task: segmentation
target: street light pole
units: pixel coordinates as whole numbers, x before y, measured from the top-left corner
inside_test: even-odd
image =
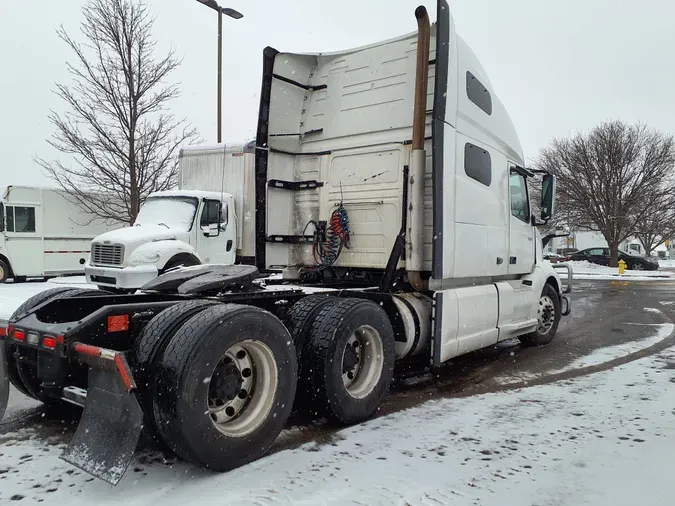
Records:
[[[218,9],[218,62],[217,93],[217,142],[219,145],[222,141],[222,9]]]
[[[218,60],[217,71],[218,75],[217,82],[217,141],[220,145],[222,141],[222,15],[224,14],[234,19],[241,19],[244,15],[232,8],[224,8],[219,5],[216,0],[196,0],[200,3],[218,12]]]

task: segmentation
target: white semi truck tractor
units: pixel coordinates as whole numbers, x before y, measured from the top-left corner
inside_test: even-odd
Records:
[[[372,418],[387,395],[396,362],[414,357],[433,369],[461,355],[516,337],[525,346],[547,345],[555,337],[561,317],[570,313],[571,268],[561,263],[555,267],[568,272],[566,284],[543,255],[537,226],[554,214],[555,177],[526,169],[516,130],[476,56],[456,32],[446,0],[438,0],[438,21],[431,26],[424,6],[415,10],[418,32],[355,49],[333,53],[296,54],[265,48],[255,154],[255,249],[255,265],[199,265],[162,274],[130,296],[59,289],[28,300],[10,319],[6,340],[6,367],[10,382],[30,395],[53,402],[61,400],[84,406],[84,415],[63,458],[110,483],[117,483],[127,468],[143,427],[184,460],[224,472],[257,459],[270,449],[294,408],[347,426]],[[534,178],[542,178],[541,212],[535,217],[528,187]],[[261,270],[281,269],[284,277],[275,284],[257,279]]]
[[[85,267],[87,281],[105,290],[119,292],[133,292],[162,273],[175,268],[207,264],[231,265],[237,263],[253,263],[254,231],[252,224],[255,212],[254,177],[254,143],[239,144],[222,144],[211,146],[189,146],[181,149],[179,156],[179,189],[152,193],[144,202],[133,226],[98,235],[91,243],[91,253]]]

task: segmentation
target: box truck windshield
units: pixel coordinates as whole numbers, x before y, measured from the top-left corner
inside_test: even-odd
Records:
[[[146,200],[141,209],[135,221],[135,225],[153,224],[164,225],[170,228],[186,232],[191,230],[198,204],[198,199],[191,197],[153,197]]]

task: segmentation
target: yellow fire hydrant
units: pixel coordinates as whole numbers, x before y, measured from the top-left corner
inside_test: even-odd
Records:
[[[619,260],[618,265],[619,274],[622,275],[624,274],[626,267],[626,262],[623,260]]]

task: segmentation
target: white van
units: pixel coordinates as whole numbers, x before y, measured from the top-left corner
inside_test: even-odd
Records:
[[[8,186],[5,191],[0,206],[0,283],[4,283],[9,277],[18,282],[28,277],[41,277],[71,274],[83,274],[92,239],[101,233],[122,227],[125,224],[118,222],[106,222],[93,216],[75,202],[70,200],[64,191],[57,189],[22,186]]]

